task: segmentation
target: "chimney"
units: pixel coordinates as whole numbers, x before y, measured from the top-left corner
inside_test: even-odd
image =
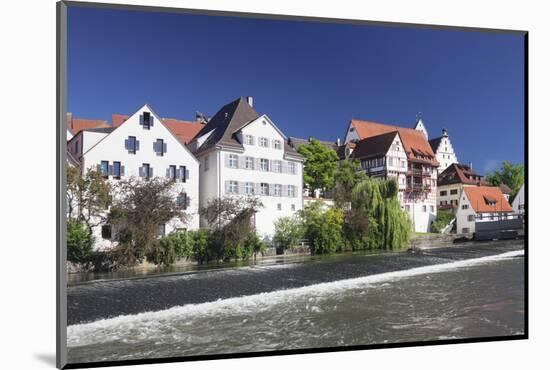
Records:
[[[470,170],[473,170],[473,164],[470,160],[469,164]]]
[[[248,104],[252,107],[253,107],[253,97],[251,96],[247,96],[246,99]]]

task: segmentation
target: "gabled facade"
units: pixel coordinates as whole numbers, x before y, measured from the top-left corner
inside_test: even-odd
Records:
[[[199,227],[198,207],[199,201],[199,163],[191,153],[165,125],[161,119],[154,113],[148,105],[144,106],[116,127],[83,129],[76,134],[67,144],[68,150],[71,156],[78,160],[83,174],[92,168],[100,167],[106,179],[114,183],[122,179],[130,177],[140,178],[144,180],[151,177],[164,177],[173,179],[176,183],[176,190],[177,196],[184,200],[186,205],[186,213],[190,215],[189,222],[184,225],[176,220],[171,221],[165,225],[159,225],[159,229],[166,234],[176,229],[195,229]],[[111,229],[109,225],[103,225],[94,230],[94,235],[96,239],[96,249],[106,249],[110,247],[116,242],[115,237],[116,231]]]
[[[469,165],[454,163],[438,175],[438,185],[437,202],[439,209],[445,210],[449,210],[456,212],[461,194],[464,187],[473,186],[484,186],[489,185],[483,180],[482,176],[478,175]]]
[[[525,196],[524,185],[522,185],[520,189],[514,198],[512,202],[512,207],[515,213],[524,214],[525,212],[525,203],[526,205]]]
[[[280,217],[293,215],[302,208],[302,167],[303,157],[297,153],[295,149],[288,145],[287,138],[267,115],[259,115],[251,105],[251,100],[240,98],[224,106],[215,114],[195,137],[190,146],[201,164],[200,179],[200,206],[206,205],[210,200],[226,196],[245,197],[258,197],[264,206],[255,216],[253,221],[258,234],[267,239],[272,237],[274,230],[273,222]],[[201,220],[201,226],[208,227],[205,220]]]
[[[408,214],[413,224],[414,230],[418,232],[428,232],[432,221],[436,218],[437,169],[439,165],[423,131],[414,129],[368,121],[353,119],[348,126],[343,144],[356,143],[352,156],[359,158],[363,156],[357,150],[362,140],[373,138],[364,147],[374,145],[380,141],[384,141],[389,138],[381,135],[388,135],[393,138],[392,133],[397,132],[401,144],[399,148],[406,155],[405,184],[400,184],[400,198],[402,207]],[[396,151],[387,154],[381,163],[389,163],[389,157],[398,158],[401,162],[402,154],[397,155]],[[393,170],[397,175],[398,180],[403,177],[403,169],[400,167]],[[381,162],[375,162],[373,168],[368,168],[372,174]],[[376,139],[377,135],[382,137]]]
[[[499,187],[483,186],[472,186],[463,188],[459,199],[458,208],[456,212],[457,233],[471,233],[475,232],[475,228],[476,222],[485,222],[510,218],[513,212],[512,208],[502,193]]]
[[[437,161],[439,162],[438,173],[442,173],[446,169],[453,163],[458,163],[458,159],[451,142],[450,138],[446,129],[442,129],[442,136],[429,140],[433,152],[435,153]]]
[[[427,140],[429,137],[427,129],[423,122],[421,118],[419,117],[416,122],[414,128],[416,130],[421,131],[424,135]]]

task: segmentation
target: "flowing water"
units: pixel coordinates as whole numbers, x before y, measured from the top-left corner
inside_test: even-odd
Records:
[[[516,335],[524,333],[524,270],[523,247],[516,242],[466,248],[444,249],[418,256],[400,253],[375,256],[349,256],[320,259],[310,263],[297,263],[173,276],[69,286],[69,317],[74,316],[88,302],[99,299],[99,303],[68,327],[69,361],[73,363],[244,352],[312,348],[464,338]],[[117,298],[130,314],[117,316],[105,306],[117,306]],[[214,290],[219,299],[210,299],[210,295],[197,293],[218,286],[224,280],[226,289]],[[150,301],[144,298],[159,290],[159,294]],[[181,302],[192,302],[176,305],[178,295]],[[397,261],[409,268],[399,268]],[[161,287],[171,287],[164,292]]]

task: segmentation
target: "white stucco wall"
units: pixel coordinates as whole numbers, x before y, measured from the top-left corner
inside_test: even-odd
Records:
[[[514,213],[518,213],[523,214],[525,211],[525,197],[524,186],[526,185],[522,185],[512,203],[512,207],[514,211]]]
[[[148,106],[144,106],[135,113],[115,130],[98,142],[90,149],[84,153],[82,162],[84,171],[101,164],[101,161],[108,161],[111,166],[115,160],[121,163],[124,168],[122,179],[132,177],[139,178],[139,169],[144,163],[148,163],[153,170],[153,177],[166,177],[166,170],[170,165],[185,166],[189,172],[189,176],[184,183],[180,180],[176,181],[175,194],[185,191],[190,199],[190,204],[186,211],[190,218],[186,226],[175,220],[166,224],[166,234],[177,228],[197,229],[199,225],[198,211],[199,203],[199,163],[195,158],[163,124],[158,116],[152,112]],[[101,226],[93,230],[96,237],[96,249],[104,249],[112,246],[112,241],[101,237]],[[154,125],[149,129],[145,129],[139,124],[140,116],[144,111],[150,112],[154,119]],[[140,149],[134,154],[130,154],[125,147],[125,141],[130,136],[135,136],[139,142]],[[166,144],[166,153],[160,157],[153,149],[153,143],[158,139],[163,139]],[[85,149],[88,136],[89,132],[84,132]],[[108,180],[114,184],[119,181],[110,176]],[[93,141],[97,136],[90,133]]]
[[[449,137],[447,135],[441,139],[440,144],[435,153],[437,161],[441,164],[438,169],[439,173],[443,172],[449,166],[454,163],[459,163],[457,156],[452,145]]]

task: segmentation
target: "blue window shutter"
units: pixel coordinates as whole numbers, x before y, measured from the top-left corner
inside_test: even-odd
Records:
[[[163,147],[162,149],[163,153],[167,153],[167,143],[163,143]]]
[[[185,169],[184,182],[189,179],[189,175],[190,171],[187,169]]]
[[[144,124],[144,117],[142,113],[139,117],[139,124],[142,125]]]
[[[121,176],[125,176],[125,166],[123,165],[121,165],[120,170],[120,174]]]
[[[151,166],[149,169],[149,177],[153,177],[153,169]]]
[[[153,151],[158,154],[157,143],[155,140],[153,143]]]
[[[191,197],[190,197],[186,195],[186,210],[188,206],[189,208],[191,201]]]
[[[108,168],[108,173],[109,175],[113,175],[113,165],[109,165]]]
[[[154,118],[151,113],[150,117],[150,121],[149,119],[150,125],[150,127],[152,127],[154,123]]]
[[[139,177],[144,177],[143,171],[143,167],[139,167],[138,171],[139,173]]]
[[[175,175],[176,181],[181,178],[181,173],[179,168],[176,168],[175,172],[176,171]]]
[[[135,145],[135,149],[137,152],[140,148],[140,144],[139,146],[140,143],[139,140],[136,139]]]
[[[128,150],[130,149],[129,143],[129,139],[126,139],[125,142],[125,149]]]
[[[227,179],[225,182],[225,193],[229,193],[229,182]]]

